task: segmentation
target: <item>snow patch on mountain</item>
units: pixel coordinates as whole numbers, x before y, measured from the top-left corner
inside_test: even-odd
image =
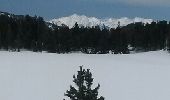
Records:
[[[130,19],[126,17],[123,17],[119,19],[113,18],[107,18],[101,19],[94,17],[88,17],[84,15],[80,15],[74,14],[72,15],[67,17],[63,17],[55,19],[50,20],[49,22],[55,24],[59,26],[62,26],[63,24],[69,26],[67,27],[71,28],[75,25],[76,21],[79,25],[80,26],[90,27],[99,25],[100,27],[105,26],[111,28],[116,28],[118,26],[118,22],[120,22],[120,26],[125,26],[131,23],[139,22],[143,22],[144,24],[149,23],[149,24],[154,20],[152,19],[144,19],[146,18],[135,17],[134,19]]]

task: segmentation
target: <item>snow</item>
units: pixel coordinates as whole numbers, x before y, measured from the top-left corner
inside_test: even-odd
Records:
[[[77,73],[77,70],[80,70],[78,66],[82,65],[86,68],[90,68],[94,78],[95,84],[100,83],[101,87],[99,93],[106,98],[104,100],[170,100],[170,59],[170,54],[165,51],[155,51],[142,53],[121,55],[121,54],[116,55],[108,54],[90,54],[92,55],[79,53],[65,54],[39,53],[28,52],[24,51],[19,53],[15,52],[0,51],[0,100],[61,100],[67,97],[64,97],[64,92],[69,88],[70,84],[73,84],[72,79],[73,81],[72,75]]]
[[[6,15],[2,12],[0,12],[0,15]]]
[[[104,24],[107,27],[111,28],[115,28],[119,25],[118,24],[119,21],[121,26],[125,26],[131,23],[138,22],[149,23],[149,24],[153,21],[152,19],[148,19],[136,17],[134,19],[130,19],[126,17],[118,18],[120,19],[112,18],[107,18],[101,19],[94,17],[88,17],[84,15],[80,15],[74,14],[72,15],[71,15],[67,17],[63,17],[55,19],[50,20],[49,22],[55,24],[59,25],[60,27],[63,24],[67,25],[67,27],[68,25],[70,29],[71,28],[75,25],[76,21],[80,26],[90,27],[99,25],[101,28]]]

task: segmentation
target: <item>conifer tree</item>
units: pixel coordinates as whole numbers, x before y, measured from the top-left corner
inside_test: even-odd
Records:
[[[71,100],[104,100],[104,97],[100,96],[102,97],[98,98],[98,91],[100,87],[99,83],[98,86],[96,88],[92,89],[93,81],[92,74],[89,69],[86,70],[81,67],[83,66],[80,66],[80,70],[78,72],[77,76],[73,75],[74,81],[73,79],[74,84],[75,82],[76,88],[71,85],[70,88],[70,90],[67,90],[65,94],[65,96],[69,97],[70,99]]]

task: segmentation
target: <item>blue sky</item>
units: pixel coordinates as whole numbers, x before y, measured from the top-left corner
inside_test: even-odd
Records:
[[[129,18],[139,17],[150,18],[158,20],[164,20],[162,19],[170,20],[170,10],[169,12],[170,6],[170,0],[14,0],[0,0],[0,11],[4,11],[16,14],[29,14],[33,16],[36,15],[44,17],[45,20],[49,20],[53,18],[56,18],[64,16],[68,16],[75,13],[77,14],[98,17],[98,18],[113,17],[117,18],[124,17],[131,17]]]

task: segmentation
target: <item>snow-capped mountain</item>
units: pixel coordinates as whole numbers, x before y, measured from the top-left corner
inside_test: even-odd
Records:
[[[84,15],[80,15],[74,14],[73,15],[66,17],[62,17],[57,19],[53,19],[48,22],[58,25],[59,26],[61,26],[63,24],[69,26],[67,27],[71,28],[75,25],[76,21],[79,25],[80,26],[90,27],[99,25],[100,27],[105,26],[111,28],[116,28],[118,26],[118,22],[120,22],[120,26],[125,26],[131,23],[140,22],[142,22],[146,24],[146,23],[150,23],[154,20],[150,19],[147,19],[136,17],[134,19],[130,19],[126,17],[123,17],[119,19],[113,18],[109,18],[101,19],[94,17],[88,17]]]

